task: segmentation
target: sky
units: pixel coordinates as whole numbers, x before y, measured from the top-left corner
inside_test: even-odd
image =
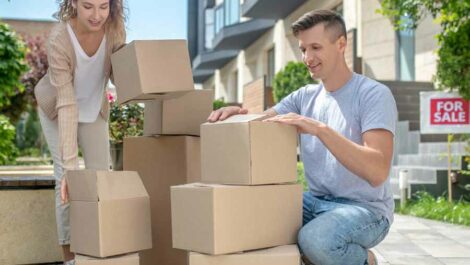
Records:
[[[187,0],[126,0],[128,10],[127,33],[127,42],[137,39],[187,39]],[[34,19],[52,20],[52,14],[58,10],[57,0],[0,0],[0,18],[11,18]]]

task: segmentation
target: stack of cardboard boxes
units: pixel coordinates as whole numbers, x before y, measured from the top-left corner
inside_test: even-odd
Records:
[[[174,247],[190,251],[189,265],[233,265],[237,264],[252,265],[276,264],[283,265],[299,265],[300,257],[296,244],[298,231],[302,223],[302,187],[296,183],[296,157],[297,135],[295,127],[262,121],[265,117],[261,115],[235,115],[224,121],[213,123],[207,123],[201,126],[201,162],[202,168],[201,183],[197,183],[175,186],[171,188],[172,229]]]
[[[145,103],[144,118],[144,136],[124,139],[124,170],[138,171],[150,198],[152,236],[153,248],[140,253],[141,265],[163,264],[168,265],[183,265],[188,263],[188,252],[172,248],[170,193],[171,186],[200,181],[200,124],[204,123],[211,112],[214,95],[212,90],[195,90],[192,76],[189,56],[186,41],[180,40],[161,40],[157,41],[134,41],[111,56],[116,88],[119,103],[136,102],[141,102]]]
[[[76,265],[104,265],[108,264],[139,265],[139,256],[135,253],[152,247],[150,219],[150,203],[148,195],[139,176],[136,172],[123,171],[118,172],[87,170],[78,170],[74,171],[68,171],[66,176],[69,187],[70,203],[70,217],[71,251],[76,253]]]

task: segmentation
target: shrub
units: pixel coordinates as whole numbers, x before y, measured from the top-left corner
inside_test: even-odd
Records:
[[[26,52],[26,47],[23,41],[20,40],[14,31],[12,31],[8,25],[0,22],[0,108],[8,106],[11,104],[10,98],[15,95],[24,91],[24,87],[20,80],[21,77],[28,69],[25,58]]]
[[[304,64],[300,62],[289,62],[284,69],[277,73],[273,81],[273,98],[276,103],[280,102],[283,98],[291,93],[296,90],[308,84],[315,83],[312,79],[308,70]]]

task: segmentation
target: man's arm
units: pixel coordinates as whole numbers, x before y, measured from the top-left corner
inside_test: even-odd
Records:
[[[285,115],[280,115],[267,120],[268,121],[277,122],[296,126],[300,133],[307,133],[318,137],[322,142],[343,166],[353,173],[369,182],[371,186],[376,187],[380,185],[387,179],[391,164],[393,152],[393,135],[390,131],[383,129],[373,129],[362,133],[363,145],[360,145],[346,138],[321,122],[294,113],[290,113]]]
[[[390,131],[382,129],[375,129],[367,131],[362,134],[363,146],[355,143],[341,135],[329,127],[326,126],[318,131],[318,137],[339,162],[350,171],[368,181],[372,187],[376,187],[385,182],[389,173],[393,152],[393,135]]]

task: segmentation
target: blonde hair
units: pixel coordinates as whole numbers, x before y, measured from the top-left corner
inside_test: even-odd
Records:
[[[121,39],[125,37],[125,33],[126,9],[124,4],[124,0],[109,0],[110,13],[105,26],[106,30],[110,30],[110,32],[115,38]],[[78,0],[58,0],[59,6],[59,11],[54,14],[54,17],[60,21],[64,22],[76,17],[77,13],[76,9],[73,7],[72,2]]]

